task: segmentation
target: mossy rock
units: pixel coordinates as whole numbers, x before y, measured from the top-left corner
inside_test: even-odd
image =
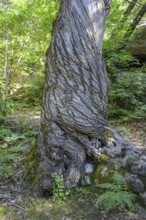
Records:
[[[96,169],[92,175],[92,182],[93,184],[106,183],[108,182],[109,184],[112,180],[112,177],[114,172],[117,171],[122,175],[125,176],[125,171],[122,166],[122,162],[121,159],[116,159],[113,161],[111,161],[107,164],[102,164],[98,165]]]
[[[105,154],[101,154],[98,159],[98,162],[101,164],[105,164],[109,163],[112,158],[109,156]]]
[[[113,132],[109,131],[111,130],[105,129],[104,132],[104,136],[103,141],[105,145],[108,145],[109,138],[112,138],[114,141],[115,139]]]

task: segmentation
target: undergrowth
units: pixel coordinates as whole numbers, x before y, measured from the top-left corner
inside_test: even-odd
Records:
[[[69,195],[70,192],[65,190],[65,186],[64,182],[63,177],[59,176],[57,173],[53,173],[52,176],[54,180],[53,193],[53,198],[52,196],[53,201],[60,200],[66,200]]]
[[[106,191],[98,197],[97,202],[98,204],[102,206],[107,213],[111,211],[112,210],[116,209],[120,211],[121,211],[126,208],[130,210],[134,210],[134,208],[133,204],[135,200],[135,195],[131,192],[128,191],[128,186],[125,179],[122,175],[117,172],[115,172],[112,177],[112,183],[106,183],[98,184],[97,187]]]
[[[131,72],[129,71],[121,72],[120,69],[115,78],[111,83],[110,87],[109,100],[109,107],[108,118],[111,120],[115,119],[118,121],[130,121],[136,119],[142,119],[146,118],[146,101],[145,97],[146,91],[146,74],[140,70],[138,71],[140,72]]]
[[[24,126],[20,124],[20,128],[15,129],[15,126],[19,124],[14,121],[9,122],[8,124],[3,122],[3,123],[0,127],[0,177],[3,178],[10,178],[15,181],[16,181],[19,174],[19,172],[16,172],[17,166],[19,166],[19,165],[23,159],[25,154],[27,153],[29,149],[29,145],[32,145],[36,135],[36,131],[31,129],[32,130],[27,130],[27,128],[21,126]]]

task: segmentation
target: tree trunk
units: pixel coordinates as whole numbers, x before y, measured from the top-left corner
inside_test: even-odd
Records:
[[[47,53],[47,67],[44,90],[42,107],[41,124],[38,143],[38,150],[39,164],[37,168],[37,172],[41,177],[36,189],[45,195],[51,191],[53,182],[52,175],[55,172],[64,178],[66,188],[71,188],[77,186],[80,182],[85,171],[86,164],[91,163],[93,167],[97,164],[98,152],[98,148],[103,139],[104,133],[104,128],[106,124],[108,82],[104,62],[102,56],[102,43],[106,19],[109,10],[110,2],[103,0],[63,0],[61,5],[60,12],[54,26],[52,41]]]
[[[137,4],[138,0],[132,0],[126,10],[123,15],[123,17],[122,21],[124,22],[126,19],[131,13],[136,4]]]
[[[133,21],[130,25],[130,26],[127,32],[124,37],[126,39],[127,39],[131,36],[133,32],[136,28],[139,23],[143,17],[146,11],[146,3],[144,3],[141,8],[138,12]]]
[[[9,88],[9,71],[8,62],[9,46],[9,37],[8,22],[8,18],[6,17],[5,32],[5,46],[6,44],[5,49],[5,62],[4,69],[5,85],[5,98],[9,97],[8,96]],[[8,17],[9,5],[9,1],[6,1],[6,14]]]

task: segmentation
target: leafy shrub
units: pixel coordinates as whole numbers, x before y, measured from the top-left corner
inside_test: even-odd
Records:
[[[99,184],[96,186],[107,191],[105,192],[98,197],[97,202],[100,205],[104,208],[106,212],[108,212],[114,209],[123,210],[121,209],[127,208],[131,210],[133,210],[133,203],[135,200],[135,196],[133,193],[129,192],[128,191],[128,186],[123,176],[117,172],[115,172],[112,177],[112,183],[107,183]]]
[[[3,77],[2,78],[0,74],[0,121],[2,121],[4,117],[5,117],[10,114],[14,107],[14,104],[11,98],[10,97],[6,97],[5,87],[5,83]]]
[[[130,133],[131,131],[131,129],[124,126],[118,126],[116,129],[123,134],[125,134],[125,135]]]
[[[16,166],[16,162],[19,161],[23,154],[21,153],[26,152],[26,148],[25,145],[32,141],[32,136],[36,135],[35,134],[34,132],[27,132],[22,134],[18,133],[14,133],[11,129],[1,126],[0,129],[0,176],[1,178],[6,177],[8,177],[14,180],[14,182],[17,178],[18,173],[15,172],[13,168],[13,164],[15,163],[15,168]]]
[[[43,77],[40,73],[40,75],[37,75],[35,82],[33,84],[27,83],[25,84],[23,88],[24,92],[24,93],[21,98],[24,103],[29,105],[30,106],[36,106],[40,105],[42,93],[43,93],[44,75]]]
[[[139,65],[139,61],[132,56],[129,52],[125,51],[124,50],[119,52],[119,54],[116,50],[116,52],[112,50],[111,52],[107,51],[107,56],[110,56],[106,58],[106,49],[105,51],[105,56],[104,56],[106,61],[106,65],[109,75],[109,77],[112,81],[112,79],[116,79],[117,77],[117,73],[122,70],[123,71],[127,71],[132,68],[130,67],[133,66],[137,66]],[[113,46],[112,44],[111,46]]]
[[[0,120],[4,118],[2,117],[8,116],[6,115],[10,114],[13,109],[13,103],[11,99],[7,97],[6,99],[4,92],[4,87],[3,83],[0,83]],[[0,79],[1,81],[1,77]]]
[[[0,99],[0,119],[1,119],[6,116],[10,114],[14,108],[14,104],[12,100],[9,98],[5,99]]]
[[[111,83],[109,97],[109,118],[124,119],[122,120],[138,119],[145,118],[146,116],[146,98],[145,100],[146,92],[146,74],[144,73],[139,73],[123,72],[118,74],[115,82]]]
[[[39,88],[37,85],[26,85],[24,89],[24,94],[22,98],[23,98],[23,103],[24,101],[27,105],[31,106],[35,106],[33,105],[37,106],[40,105],[41,99],[43,88],[40,84]]]
[[[66,200],[67,196],[69,195],[69,191],[65,191],[65,187],[63,178],[58,175],[57,173],[53,173],[52,176],[54,180],[53,194],[53,198],[54,202],[56,200]]]

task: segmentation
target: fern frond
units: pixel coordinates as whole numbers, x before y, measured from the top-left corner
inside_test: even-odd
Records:
[[[20,152],[26,150],[26,148],[22,146],[16,146],[12,147],[8,150],[11,152]]]
[[[97,187],[101,189],[112,191],[118,192],[116,191],[121,191],[122,189],[121,185],[119,185],[112,183],[103,183],[101,184],[97,184]]]
[[[98,204],[102,206],[106,210],[104,211],[108,212],[114,209],[125,209],[123,208],[133,209],[133,203],[135,200],[135,195],[125,190],[128,189],[128,186],[125,179],[122,175],[117,172],[115,172],[112,178],[113,182],[114,183],[108,183],[98,184],[97,186],[102,189],[105,189],[106,191],[106,192],[99,196],[97,200]]]
[[[125,192],[128,188],[128,186],[125,179],[121,174],[116,171],[113,175],[112,177],[113,183],[119,187],[120,188],[116,191],[124,191],[125,189]]]
[[[0,160],[2,162],[10,162],[11,160],[15,160],[20,156],[17,154],[3,154],[1,158],[1,156],[0,154],[1,159],[0,157]]]
[[[121,174],[116,171],[113,175],[112,178],[113,182],[120,185],[122,184],[120,183],[124,184],[122,183],[126,183],[125,179]]]
[[[105,193],[99,196],[97,200],[97,203],[103,207],[106,212],[107,213],[114,209],[116,209],[116,204],[114,199],[115,197],[115,192],[105,192]]]
[[[117,200],[118,202],[120,198],[121,205],[122,203],[126,208],[131,209],[133,209],[133,202],[135,201],[136,197],[133,193],[127,192],[122,192],[122,191],[118,193],[117,196]]]
[[[101,184],[97,184],[97,187],[103,189],[107,190],[111,190],[113,186],[113,184],[109,183],[103,183]]]

